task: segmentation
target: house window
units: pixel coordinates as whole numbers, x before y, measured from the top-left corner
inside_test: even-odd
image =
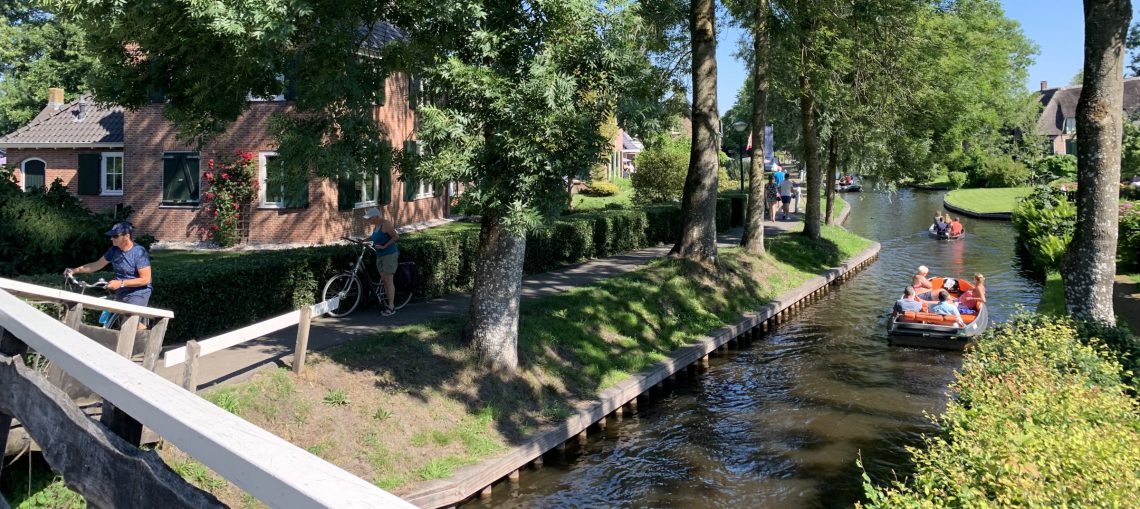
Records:
[[[276,152],[260,152],[259,157],[259,179],[261,184],[259,194],[260,206],[268,208],[285,208],[285,181],[284,168],[281,163]]]
[[[200,177],[199,170],[199,155],[195,152],[168,152],[163,154],[163,175],[162,204],[170,206],[197,206],[199,202]]]
[[[429,198],[434,196],[434,184],[430,182],[418,181],[414,183],[416,191],[413,199]]]
[[[43,160],[37,159],[30,159],[22,162],[22,176],[21,180],[24,191],[31,191],[35,189],[45,189],[46,164]]]
[[[1065,119],[1064,124],[1064,128],[1063,132],[1067,134],[1071,134],[1076,133],[1076,119],[1072,117]]]
[[[101,194],[106,195],[123,195],[123,179],[124,175],[123,164],[123,152],[109,152],[102,154],[102,160],[100,173],[101,189]]]
[[[369,176],[363,175],[359,178],[354,180],[355,191],[356,193],[354,206],[358,208],[377,204],[376,198],[377,194],[378,180],[376,176]]]

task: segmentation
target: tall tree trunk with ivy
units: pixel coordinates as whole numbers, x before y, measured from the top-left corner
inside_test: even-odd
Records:
[[[717,261],[716,228],[716,205],[719,162],[719,113],[717,107],[717,73],[715,27],[715,11],[716,5],[714,0],[692,0],[690,14],[690,29],[692,40],[692,85],[693,89],[692,122],[693,132],[689,166],[682,197],[682,224],[681,237],[673,248],[671,254],[696,261],[708,267],[715,266]]]
[[[839,153],[838,142],[838,135],[833,127],[833,132],[829,139],[828,156],[828,160],[825,184],[826,194],[825,219],[826,224],[830,225],[834,225],[834,207],[836,196],[836,181],[838,173],[838,157]]]
[[[477,255],[474,270],[474,284],[466,329],[467,338],[476,353],[480,363],[496,371],[514,372],[518,366],[517,340],[520,294],[526,243],[525,235],[511,231],[500,216],[494,213],[483,216]]]
[[[1115,323],[1113,295],[1119,214],[1119,186],[1121,155],[1123,98],[1123,66],[1124,44],[1132,12],[1131,0],[1084,0],[1085,21],[1084,82],[1077,108],[1078,156],[1077,225],[1066,258],[1063,274],[1067,308],[1074,315],[1109,324]]]
[[[767,97],[769,85],[768,78],[769,40],[768,28],[769,4],[768,0],[757,0],[754,13],[753,27],[753,82],[752,137],[751,142],[753,149],[751,160],[749,179],[749,197],[745,228],[742,237],[742,246],[745,251],[755,254],[764,254],[765,183],[764,166],[765,157],[771,155],[765,153],[765,134],[767,122]]]

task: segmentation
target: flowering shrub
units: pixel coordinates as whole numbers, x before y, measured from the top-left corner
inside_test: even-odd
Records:
[[[222,247],[229,247],[241,242],[241,215],[246,206],[257,196],[258,188],[256,161],[252,152],[244,152],[239,150],[234,159],[216,164],[212,158],[208,163],[208,170],[203,176],[210,188],[203,196],[211,223],[205,236],[212,239]]]

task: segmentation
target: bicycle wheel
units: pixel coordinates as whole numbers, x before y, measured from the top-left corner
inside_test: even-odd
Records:
[[[334,309],[330,309],[329,315],[335,317],[342,317],[347,315],[354,311],[359,304],[362,296],[360,280],[354,274],[348,273],[344,273],[331,278],[325,285],[322,292],[321,300],[326,301],[334,297],[340,297],[339,305]]]
[[[398,270],[394,276],[393,280],[395,288],[394,301],[394,309],[400,309],[406,306],[411,300],[414,288],[411,281],[409,281],[406,272],[402,270]]]

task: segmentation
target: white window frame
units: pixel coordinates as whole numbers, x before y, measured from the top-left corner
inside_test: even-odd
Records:
[[[354,208],[362,208],[378,206],[379,202],[377,198],[379,191],[379,180],[378,175],[373,175],[371,181],[371,195],[364,198],[370,198],[363,201],[354,202]],[[360,178],[355,180],[354,190],[357,192],[357,197],[364,189],[364,185],[367,179],[365,175],[361,175]]]
[[[123,196],[123,189],[115,190],[111,190],[107,189],[107,171],[108,167],[107,163],[109,158],[118,158],[120,161],[120,186],[125,188],[125,167],[124,152],[103,152],[101,155],[100,180],[100,194],[103,196]]]
[[[268,179],[267,170],[267,158],[278,158],[278,153],[274,151],[263,151],[259,153],[258,177],[259,181],[259,208],[277,208],[282,209],[286,207],[284,201],[278,202],[267,202],[266,195]],[[281,196],[283,201],[285,194],[285,182],[282,174],[281,187]]]
[[[44,164],[45,191],[48,187],[47,182],[47,165],[45,160],[37,157],[32,157],[21,161],[20,165],[21,177],[20,182],[21,192],[27,192],[26,185],[26,174],[27,176],[26,165],[29,162],[38,161]]]
[[[421,180],[419,183],[419,187],[416,193],[413,197],[415,200],[427,198],[431,198],[435,196],[434,189],[434,183],[428,182]]]
[[[1076,132],[1076,117],[1069,117],[1064,119],[1064,127],[1063,132],[1067,134],[1072,134]]]

